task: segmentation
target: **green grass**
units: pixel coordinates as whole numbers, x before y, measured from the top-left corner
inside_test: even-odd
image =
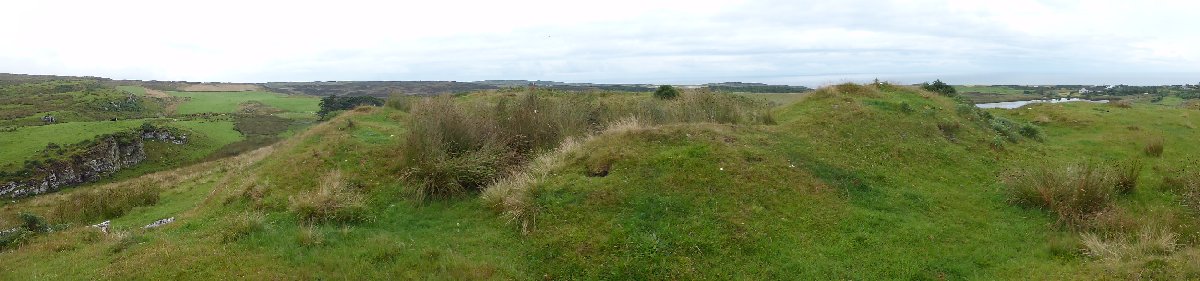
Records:
[[[140,86],[117,86],[116,88],[122,91],[134,94],[140,96],[146,96],[146,92],[144,88]]]
[[[1200,153],[1200,147],[1185,145],[1200,137],[1194,125],[1200,122],[1200,111],[1136,102],[1130,109],[1090,103],[1040,104],[1017,110],[987,110],[995,116],[1040,126],[1042,142],[1023,137],[998,149],[991,142],[998,134],[979,115],[961,113],[950,99],[903,87],[841,85],[817,91],[774,110],[779,125],[679,124],[640,126],[591,138],[531,187],[530,227],[526,233],[472,194],[424,203],[411,193],[401,158],[408,114],[384,108],[348,112],[285,140],[259,161],[249,154],[196,168],[197,177],[165,182],[157,205],[135,208],[113,223],[128,236],[91,238],[79,228],[43,236],[14,251],[0,253],[0,264],[21,264],[0,270],[0,279],[56,278],[61,279],[523,279],[787,279],[922,280],[1137,279],[1137,275],[1186,280],[1196,270],[1197,223],[1172,190],[1160,188],[1164,177]],[[1161,138],[1166,145],[1161,158],[1143,158],[1137,188],[1111,200],[1112,210],[1089,220],[1119,238],[1096,238],[1057,225],[1054,212],[1010,203],[1010,193],[999,179],[1010,171],[1085,161],[1117,163],[1141,156],[1145,142]],[[342,173],[345,191],[362,195],[366,209],[352,211],[363,220],[309,222],[288,207],[293,197],[320,190],[320,174]],[[1114,226],[1159,226],[1177,235],[1180,249],[1146,251],[1116,264],[1088,256],[1082,249],[1106,243],[1118,244],[1138,234]],[[20,210],[37,211],[61,193],[2,205],[0,221]],[[178,221],[160,229],[140,231],[140,226],[171,215]],[[233,124],[194,123],[215,136]],[[597,162],[609,165],[603,177],[592,172]],[[949,123],[957,124],[952,137],[943,132]],[[459,99],[482,100],[489,96],[466,96]]]
[[[318,110],[319,99],[311,97],[295,96],[264,92],[175,92],[167,92],[171,96],[187,98],[185,102],[178,106],[175,113],[182,114],[205,113],[232,113],[237,110],[239,104],[250,101],[258,101],[270,106],[286,111],[303,113],[314,112]]]

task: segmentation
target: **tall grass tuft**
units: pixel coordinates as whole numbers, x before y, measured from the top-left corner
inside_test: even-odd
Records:
[[[1146,144],[1143,150],[1147,156],[1156,157],[1160,157],[1164,150],[1164,138],[1157,138],[1153,139]]]
[[[364,221],[369,219],[369,212],[363,195],[349,187],[342,179],[341,172],[336,170],[324,176],[316,190],[305,192],[289,197],[289,210],[296,214],[303,220],[310,223],[350,223]]]
[[[75,192],[65,197],[63,202],[54,205],[49,216],[52,220],[59,222],[82,223],[90,223],[119,217],[136,207],[154,205],[158,203],[160,190],[148,183],[140,183],[127,186],[118,186]]]
[[[1140,159],[1133,158],[1116,166],[1114,173],[1114,178],[1117,192],[1121,194],[1126,194],[1131,193],[1136,189],[1142,168],[1142,163]]]
[[[1060,224],[1077,229],[1085,225],[1089,216],[1108,207],[1117,192],[1116,184],[1110,171],[1086,163],[1073,165],[1060,169],[1041,167],[1017,172],[1005,178],[1005,183],[1010,189],[1012,203],[1019,205],[1046,209],[1056,214]]]

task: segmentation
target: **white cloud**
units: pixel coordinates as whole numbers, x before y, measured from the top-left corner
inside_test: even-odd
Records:
[[[0,72],[92,75],[119,78],[211,81],[408,80],[542,79],[605,82],[700,82],[732,80],[811,84],[847,78],[875,77],[918,80],[945,75],[987,80],[987,73],[1043,73],[1078,76],[1200,72],[1200,48],[1200,33],[1190,30],[1200,23],[1192,14],[1200,4],[1181,1],[947,1],[925,0],[868,1],[797,1],[775,0],[721,1],[540,1],[413,1],[383,2],[352,0],[334,2],[221,0],[184,3],[157,1],[50,1],[7,2],[0,25],[10,27],[0,41]]]

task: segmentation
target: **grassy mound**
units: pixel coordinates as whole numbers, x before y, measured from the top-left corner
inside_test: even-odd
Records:
[[[528,97],[502,91],[404,103],[403,109],[369,108],[354,109],[273,145],[237,156],[103,186],[91,193],[74,190],[0,206],[0,230],[21,224],[20,212],[45,215],[50,224],[71,223],[63,230],[21,237],[21,243],[0,252],[0,264],[20,264],[0,271],[0,279],[26,279],[35,276],[64,279],[331,279],[948,279],[1193,278],[1196,271],[1194,204],[1197,193],[1190,171],[1176,170],[1194,148],[1176,144],[1197,136],[1183,124],[1198,121],[1188,111],[1135,104],[1127,109],[1088,104],[1038,105],[1032,109],[982,111],[908,86],[846,84],[823,88],[768,112],[736,115],[755,122],[722,122],[719,113],[736,111],[660,110],[688,100],[688,93],[672,101],[655,101],[647,94],[546,95],[553,103],[500,103]],[[1014,203],[1012,186],[1000,177],[1083,160],[1127,163],[1104,173],[1104,205],[1089,205],[1077,228],[1060,227],[1056,211],[1037,204]],[[505,155],[487,179],[472,184],[480,190],[432,199],[415,191],[429,180],[408,176],[411,170],[435,162],[407,160],[417,152],[430,153],[447,162],[472,153],[486,154],[490,145],[523,154]],[[1146,131],[1167,144],[1160,157],[1128,161],[1144,153]],[[54,209],[65,201],[88,205],[109,194],[130,199],[68,212]],[[84,226],[112,218],[110,235]],[[142,225],[172,216],[176,222],[147,230]],[[601,103],[612,114],[587,122]],[[434,112],[458,118],[423,124]],[[1133,118],[1137,114],[1154,116],[1150,121]],[[555,109],[544,104],[580,108]]]

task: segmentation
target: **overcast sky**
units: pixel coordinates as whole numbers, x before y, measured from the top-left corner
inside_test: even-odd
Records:
[[[818,1],[758,0],[736,1],[686,0],[527,1],[523,0],[487,1],[254,1],[250,0],[162,1],[74,1],[7,1],[0,10],[0,72],[97,76],[124,79],[248,82],[338,80],[452,80],[515,79],[613,83],[695,83],[737,81],[816,86],[833,82],[881,79],[907,83],[939,78],[955,84],[1163,84],[1200,83],[1200,1],[1046,1],[1024,0],[992,1]]]

